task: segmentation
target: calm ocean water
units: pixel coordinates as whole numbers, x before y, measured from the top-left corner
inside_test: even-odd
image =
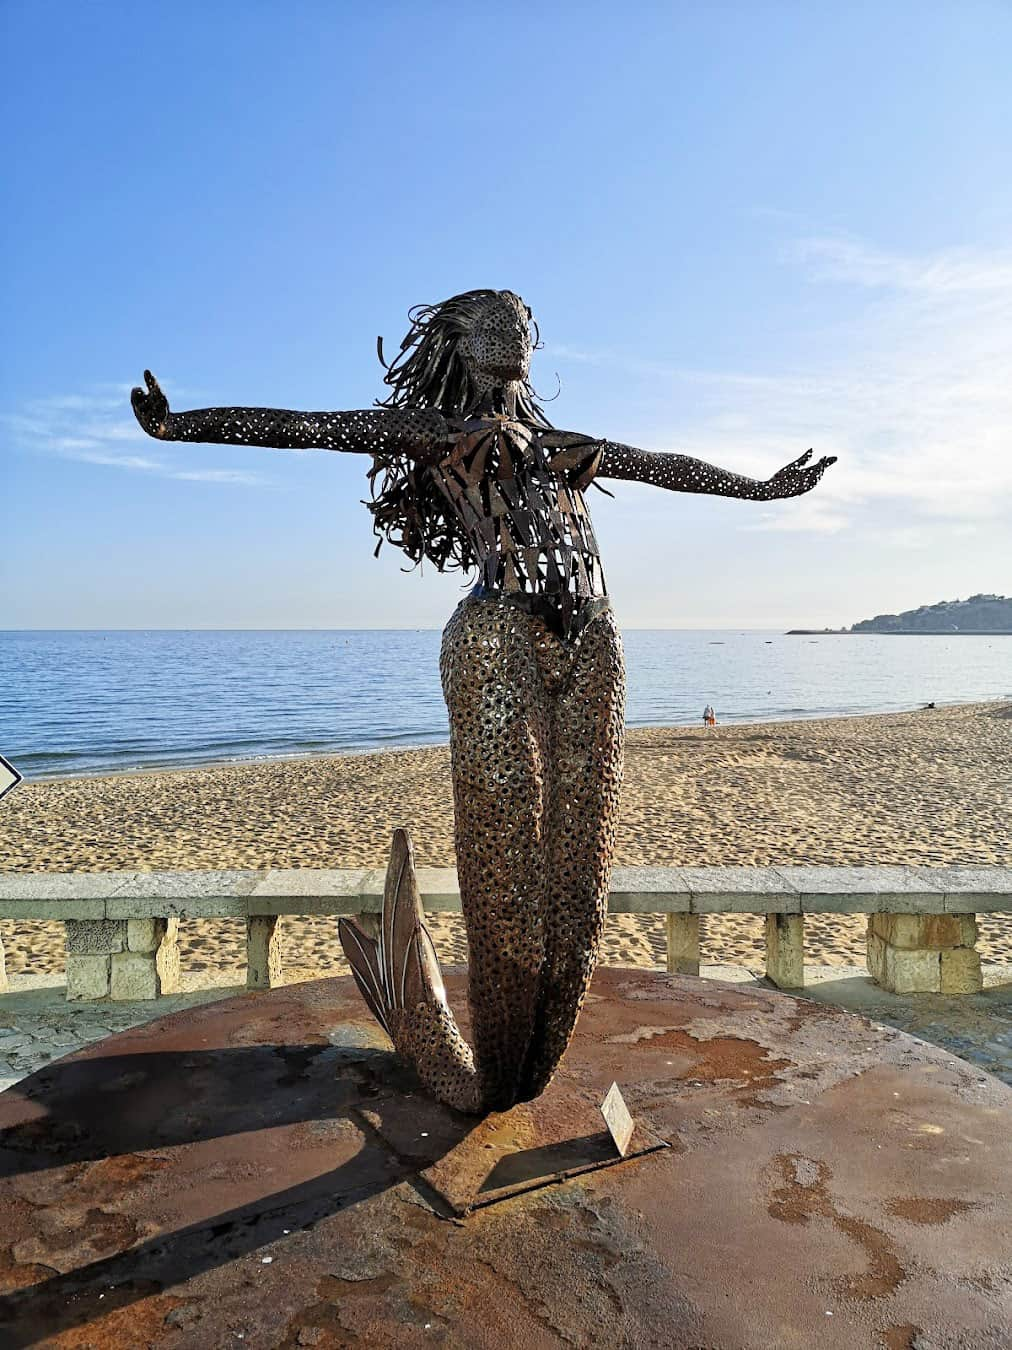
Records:
[[[390,630],[300,631],[0,632],[0,749],[29,779],[435,743],[447,739],[447,723],[438,678],[439,632]],[[760,631],[627,630],[624,635],[629,685],[627,719],[630,726],[698,724],[705,703],[712,702],[722,723],[909,710],[932,700],[938,704],[1012,697],[1012,636],[950,637],[829,636],[799,637]]]

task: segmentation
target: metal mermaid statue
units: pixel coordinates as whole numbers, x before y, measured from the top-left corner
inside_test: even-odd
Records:
[[[395,831],[382,915],[339,922],[342,943],[363,996],[402,1056],[436,1098],[468,1114],[503,1109],[543,1092],[566,1049],[593,974],[603,929],[621,782],[625,690],[623,656],[584,493],[598,479],[636,480],[669,489],[763,501],[800,495],[814,487],[834,458],[812,462],[810,451],[762,482],[678,454],[649,452],[551,426],[532,389],[528,372],[537,329],[526,303],[510,291],[476,290],[410,312],[411,327],[384,376],[390,394],[370,410],[309,413],[240,406],[173,413],[152,374],[131,394],[136,417],[149,435],[168,440],[336,450],[370,455],[374,531],[413,560],[477,573],[477,584],[458,606],[444,631],[439,670],[449,713],[457,865],[468,946],[473,1048],[462,1038],[448,1004],[417,888],[410,840],[404,830]]]

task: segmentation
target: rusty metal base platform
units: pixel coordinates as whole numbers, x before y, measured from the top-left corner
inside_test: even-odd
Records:
[[[557,1109],[549,1145],[538,1144],[537,1114],[441,1123],[404,1072],[366,1016],[350,980],[324,980],[220,1002],[164,1018],[88,1048],[0,1094],[0,1346],[109,1347],[475,1347],[624,1346],[756,1350],[760,1347],[994,1347],[1012,1344],[1012,1090],[942,1051],[838,1010],[774,993],[644,972],[600,970],[556,1086],[556,1103],[599,1101],[616,1079],[637,1122],[669,1148],[545,1185],[552,1175],[593,1160],[594,1136],[580,1105]],[[459,1008],[464,985],[459,975],[447,983]],[[510,1186],[524,1192],[484,1205]]]

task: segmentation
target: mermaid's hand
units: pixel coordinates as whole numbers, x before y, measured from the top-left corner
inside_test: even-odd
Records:
[[[134,387],[131,392],[131,402],[136,418],[146,433],[160,439],[168,439],[168,426],[170,414],[168,402],[157,381],[150,371],[144,370],[144,377],[147,388]]]
[[[809,464],[813,451],[810,449],[801,456],[778,471],[762,484],[761,500],[773,500],[803,495],[816,486],[826,469],[837,461],[835,456],[824,457],[814,464]]]

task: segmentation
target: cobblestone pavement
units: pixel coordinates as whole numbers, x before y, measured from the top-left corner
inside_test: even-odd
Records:
[[[835,1004],[944,1048],[1012,1085],[1012,966],[985,967],[985,989],[981,994],[952,996],[931,994],[893,995],[873,984],[863,968],[824,968],[806,970],[806,996]]]
[[[197,989],[149,1002],[112,1003],[108,1002],[67,1003],[64,976],[55,974],[42,976],[15,975],[10,978],[10,992],[0,995],[0,1090],[5,1089],[45,1065],[96,1041],[183,1008],[244,992],[246,987],[236,985]]]
[[[981,995],[948,996],[932,995],[901,996],[889,994],[874,985],[862,967],[807,967],[805,996],[837,1005],[940,1046],[1012,1085],[1012,967],[991,967],[986,974],[988,986]],[[192,975],[183,984],[199,980],[205,986],[150,1002],[120,1003],[101,1002],[67,1003],[62,975],[11,977],[11,992],[0,996],[0,1091],[45,1065],[93,1042],[183,1008],[245,992],[244,987],[231,983],[208,988],[205,973]],[[706,977],[767,985],[761,973],[739,966],[703,966]]]

